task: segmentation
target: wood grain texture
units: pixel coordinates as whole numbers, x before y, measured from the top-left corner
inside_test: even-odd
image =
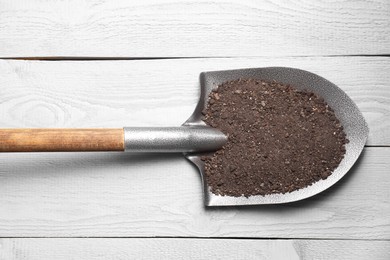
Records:
[[[271,260],[279,259],[288,260],[310,259],[331,260],[337,259],[364,260],[368,259],[385,260],[390,259],[390,241],[382,241],[308,240],[274,240],[200,239],[163,239],[159,238],[143,239],[136,238],[128,239],[103,238],[99,239],[80,238],[66,239],[32,239],[0,239],[0,259],[15,260],[39,260],[43,259],[66,260],[77,256],[77,259],[105,260],[138,259],[167,259],[214,260],[237,259],[250,260],[254,259]]]
[[[188,237],[235,237],[365,239],[390,239],[390,190],[389,165],[390,149],[386,147],[367,147],[355,167],[338,183],[328,190],[316,196],[299,202],[282,205],[276,205],[247,207],[205,208],[203,204],[202,187],[199,173],[182,155],[148,155],[120,153],[81,153],[0,154],[0,237],[70,237],[74,236],[93,237],[173,236]]]
[[[124,151],[124,132],[123,128],[103,129],[75,129],[48,128],[44,129],[40,128],[28,128],[26,129],[0,129],[0,152],[47,152],[94,151]]]
[[[203,71],[268,66],[286,66],[308,70],[323,76],[343,89],[357,104],[367,121],[370,129],[368,145],[390,145],[390,136],[387,131],[390,125],[390,57],[288,57],[286,58],[243,58],[209,59],[154,60],[112,61],[28,61],[0,60],[0,127],[14,128],[25,127],[52,127],[65,128],[80,127],[85,128],[100,127],[147,126],[179,126],[192,114],[199,97],[199,73]]]
[[[62,1],[18,0],[12,1],[0,0],[0,57],[155,57],[278,56],[376,54],[390,54],[390,2],[385,0],[361,1],[344,0],[340,1],[250,1],[234,0],[222,1],[190,1],[154,0],[120,1],[98,0],[86,1],[74,0]]]

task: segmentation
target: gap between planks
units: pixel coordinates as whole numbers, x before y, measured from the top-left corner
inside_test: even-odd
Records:
[[[75,57],[65,57],[67,56],[59,57],[0,57],[0,59],[7,60],[26,60],[49,61],[117,61],[130,60],[128,61],[137,60],[163,60],[196,59],[222,59],[245,58],[276,58],[273,56],[268,56],[263,56],[199,56],[167,57],[162,56],[160,57],[85,57],[81,56]],[[282,57],[275,57],[278,58],[308,58],[313,57],[313,58],[336,57],[390,57],[390,54],[348,54],[346,55],[301,55],[291,56],[287,55]]]
[[[247,241],[255,240],[253,241],[260,240],[293,240],[300,241],[298,240],[307,241],[368,241],[372,241],[383,242],[390,241],[390,239],[375,239],[353,238],[309,238],[271,237],[195,237],[187,236],[189,237],[181,236],[67,236],[20,236],[16,237],[8,236],[0,236],[0,240],[3,239],[146,239],[164,239],[173,240],[177,239],[190,240],[249,240]]]

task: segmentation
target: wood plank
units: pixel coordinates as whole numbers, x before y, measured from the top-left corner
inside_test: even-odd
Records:
[[[304,238],[359,239],[390,239],[390,206],[390,180],[388,172],[389,166],[390,148],[378,147],[368,147],[355,167],[340,182],[330,189],[312,198],[291,204],[250,207],[205,208],[202,200],[201,181],[197,170],[180,155],[141,155],[121,153],[93,153],[83,154],[71,153],[49,154],[0,154],[0,235],[7,237],[70,237],[74,236],[101,237],[163,236],[220,237]]]
[[[89,259],[93,260],[104,259],[187,259],[195,260],[206,259],[243,259],[247,260],[256,259],[283,259],[287,260],[310,259],[339,259],[364,260],[368,259],[385,260],[390,259],[390,241],[384,241],[312,240],[247,240],[225,239],[167,239],[157,238],[145,239],[141,238],[129,239],[122,238],[118,239],[108,238],[93,239],[83,238],[61,239],[0,239],[0,258],[11,260],[31,260],[50,259],[55,260],[70,259]]]
[[[182,1],[160,0],[115,1],[103,0],[81,1],[77,0],[59,1],[49,1],[31,0],[27,3],[23,0],[8,1],[0,0],[0,57],[156,57],[279,56],[370,54],[390,54],[390,2],[385,0],[363,1],[278,1],[274,0],[262,1],[243,1],[239,0],[217,1]]]
[[[283,57],[277,58],[186,59],[172,60],[95,61],[28,61],[0,60],[0,126],[13,128],[20,127],[82,127],[87,128],[98,127],[149,126],[176,126],[181,124],[190,116],[196,105],[199,94],[199,75],[200,71],[269,66],[286,66],[304,69],[317,73],[338,85],[355,101],[367,120],[370,130],[368,145],[390,145],[390,136],[387,131],[390,125],[390,59],[386,57]]]

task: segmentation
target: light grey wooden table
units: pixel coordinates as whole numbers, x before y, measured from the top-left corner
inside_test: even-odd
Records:
[[[104,0],[5,1],[0,0],[0,127],[111,127],[134,126],[179,126],[194,110],[199,94],[198,76],[201,71],[266,66],[289,66],[311,71],[330,80],[347,92],[360,108],[369,124],[370,136],[361,159],[342,181],[330,189],[312,198],[292,204],[252,207],[204,208],[200,178],[196,170],[180,155],[137,155],[114,153],[0,154],[0,259],[295,259],[390,259],[390,1],[254,1],[232,0],[222,1],[110,1]]]

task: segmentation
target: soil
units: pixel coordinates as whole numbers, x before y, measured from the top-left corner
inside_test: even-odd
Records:
[[[228,142],[222,149],[209,156],[201,157],[205,164],[205,175],[207,183],[214,194],[233,196],[237,197],[242,196],[263,195],[277,193],[285,193],[304,188],[322,179],[326,179],[339,164],[345,155],[345,145],[348,141],[341,125],[334,112],[323,99],[313,93],[297,90],[290,86],[275,82],[269,82],[251,79],[239,79],[221,84],[218,89],[210,93],[207,107],[203,114],[203,120],[209,125],[219,129],[228,136]]]

